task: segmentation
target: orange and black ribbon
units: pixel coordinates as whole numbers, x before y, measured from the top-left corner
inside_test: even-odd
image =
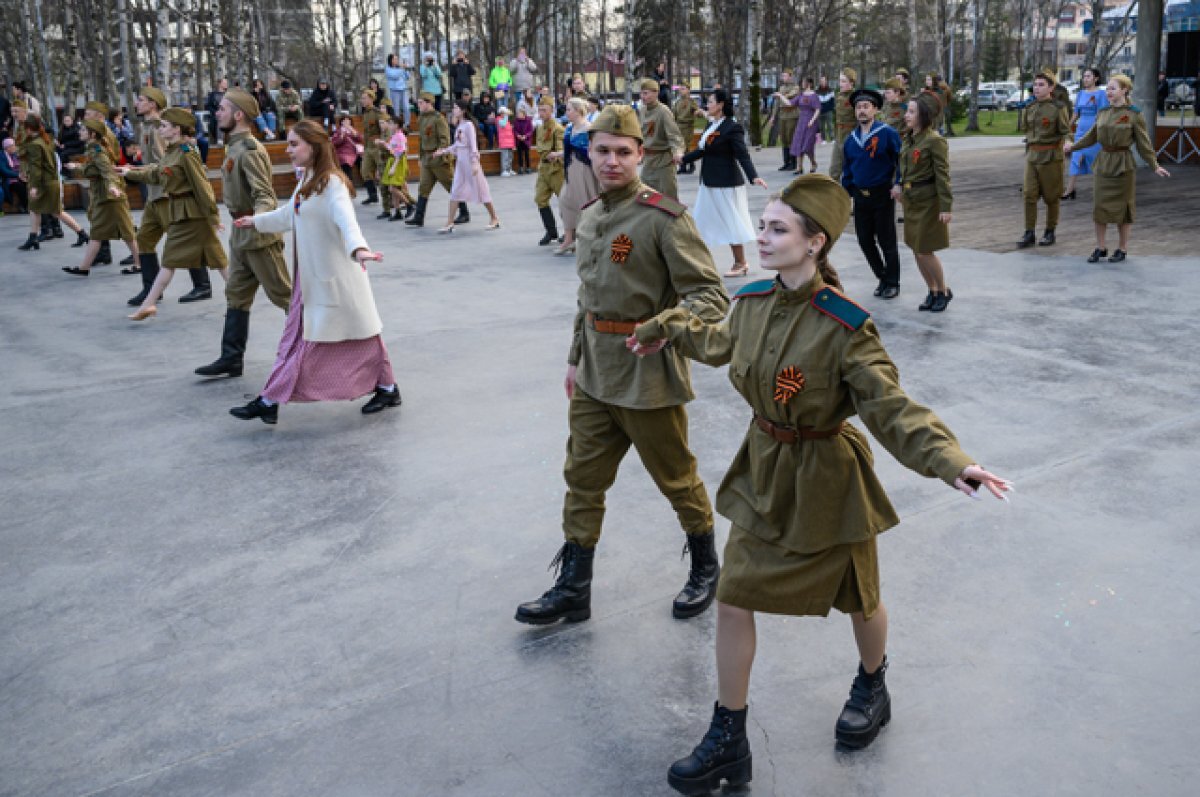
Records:
[[[633,242],[626,234],[620,234],[617,238],[612,241],[611,250],[611,261],[618,264],[624,264],[633,248]]]
[[[796,394],[805,388],[805,377],[800,370],[791,366],[787,366],[777,375],[774,397],[774,401],[785,404]]]

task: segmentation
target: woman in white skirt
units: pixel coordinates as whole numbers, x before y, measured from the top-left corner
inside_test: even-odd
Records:
[[[707,99],[707,113],[710,123],[702,134],[697,148],[683,157],[685,165],[702,159],[699,190],[692,214],[701,235],[710,249],[729,244],[734,262],[726,277],[744,277],[750,270],[745,258],[745,244],[755,240],[756,235],[749,213],[745,183],[746,179],[766,190],[767,184],[757,173],[747,150],[744,129],[733,117],[732,101],[726,89],[715,89]]]

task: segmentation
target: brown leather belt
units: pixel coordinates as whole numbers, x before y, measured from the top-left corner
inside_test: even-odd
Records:
[[[610,320],[598,318],[588,311],[587,316],[588,323],[598,332],[612,334],[629,335],[633,333],[640,321],[624,321]]]
[[[1131,149],[1128,147],[1115,147],[1103,146],[1101,151],[1112,153],[1127,152]]]
[[[1028,149],[1036,151],[1045,151],[1061,149],[1062,143],[1056,144],[1032,144],[1028,145]]]
[[[242,218],[249,217],[254,215],[254,211],[234,211],[230,210],[230,216],[235,220]]]
[[[754,421],[756,426],[777,441],[786,444],[795,444],[802,440],[814,440],[831,438],[841,433],[844,423],[838,423],[834,428],[827,430],[819,430],[803,427],[793,427],[776,424],[755,414]]]

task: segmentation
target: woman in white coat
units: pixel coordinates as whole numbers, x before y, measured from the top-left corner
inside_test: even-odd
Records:
[[[261,232],[292,233],[293,295],[275,365],[261,394],[245,406],[233,408],[229,413],[243,420],[258,418],[271,425],[277,422],[279,404],[294,401],[351,400],[375,392],[361,410],[368,415],[402,403],[381,334],[381,326],[364,264],[384,259],[381,253],[370,250],[356,221],[348,182],[338,166],[327,131],[310,119],[296,124],[288,133],[288,152],[294,166],[304,172],[290,203],[268,213],[236,219],[236,227],[254,227]]]

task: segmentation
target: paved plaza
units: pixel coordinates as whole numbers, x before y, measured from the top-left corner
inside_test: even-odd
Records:
[[[189,281],[178,274],[156,319],[138,325],[124,319],[139,282],[109,265],[80,280],[58,270],[80,259],[65,239],[25,253],[26,217],[0,218],[0,795],[440,797],[667,797],[666,768],[701,739],[715,700],[714,611],[688,622],[671,619],[670,601],[687,576],[678,522],[634,455],[626,459],[612,492],[596,565],[591,621],[536,630],[512,621],[516,603],[537,597],[553,580],[546,568],[559,546],[567,404],[562,388],[577,282],[572,261],[541,248],[532,177],[490,180],[504,228],[487,233],[484,209],[450,236],[438,235],[447,195],[438,189],[423,231],[374,220],[374,208],[358,209],[367,239],[387,257],[370,271],[404,406],[367,418],[356,403],[285,405],[275,428],[227,415],[259,391],[271,367],[284,316],[260,295],[254,309],[245,376],[204,382],[191,371],[218,356],[224,301],[177,304]],[[1057,247],[1018,254],[981,238],[1020,235],[1020,145],[1008,139],[952,142],[958,208],[944,262],[955,299],[943,315],[916,312],[925,292],[908,249],[902,249],[902,295],[892,303],[870,297],[874,283],[849,230],[833,252],[849,294],[871,311],[910,395],[936,409],[980,463],[1017,484],[1011,503],[973,500],[904,469],[875,443],[876,465],[903,521],[879,540],[883,595],[889,609],[893,721],[865,753],[835,753],[833,728],[858,663],[848,618],[761,617],[750,709],[755,795],[846,797],[1180,796],[1197,793],[1200,523],[1195,489],[1200,433],[1198,336],[1200,169],[1177,167],[1171,182],[1140,174],[1139,208],[1168,207],[1189,225],[1136,225],[1128,262],[1091,265],[1090,180],[1066,209]],[[695,365],[690,437],[709,491],[714,494],[751,418],[723,371]],[[754,155],[774,191],[786,185],[775,150]],[[979,181],[1000,162],[1010,164],[1008,183],[991,193]],[[697,177],[681,178],[683,202],[694,200]],[[751,189],[755,218],[770,194]]]

